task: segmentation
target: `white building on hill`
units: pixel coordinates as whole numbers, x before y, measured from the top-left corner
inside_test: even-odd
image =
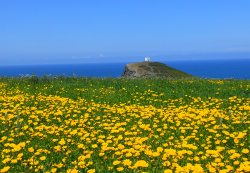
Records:
[[[145,61],[144,59],[145,62],[150,62],[151,60],[151,58],[149,57],[145,57]]]

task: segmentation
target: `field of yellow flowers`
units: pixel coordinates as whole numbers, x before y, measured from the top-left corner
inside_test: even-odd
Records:
[[[86,172],[90,173],[97,172],[153,172],[157,173],[184,172],[194,172],[198,173],[207,172],[250,172],[250,81],[230,80],[200,80],[196,79],[186,80],[144,79],[133,80],[117,79],[101,79],[66,78],[0,78],[0,172],[26,173],[37,172],[56,172],[77,173]]]

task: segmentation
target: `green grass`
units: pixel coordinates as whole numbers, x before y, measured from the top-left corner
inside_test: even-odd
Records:
[[[178,78],[176,79],[181,78],[189,78],[193,76],[184,72],[171,67],[166,65],[162,63],[156,62],[150,62],[149,65],[153,68],[155,73],[162,74],[162,76],[163,76],[171,78],[175,78],[173,79]]]
[[[176,69],[162,63],[156,62],[138,62],[140,63],[135,63],[129,64],[129,66],[128,70],[135,71],[137,71],[137,75],[139,75],[141,79],[142,78],[151,78],[155,79],[156,77],[158,78],[177,79],[188,79],[195,78],[195,77],[191,75]],[[129,77],[131,76],[126,76],[125,74],[125,77]]]
[[[92,78],[70,78],[72,77],[42,78],[32,77],[30,78],[1,78],[0,82],[7,82],[9,90],[18,88],[24,92],[35,95],[39,94],[52,95],[57,95],[74,99],[81,97],[89,101],[93,99],[98,102],[107,102],[112,104],[129,101],[133,99],[132,97],[136,92],[141,93],[150,90],[157,94],[164,93],[161,97],[162,100],[167,99],[175,99],[187,96],[194,97],[200,97],[205,100],[212,97],[224,99],[234,96],[245,98],[250,98],[250,80],[218,80],[196,79],[181,79],[177,80],[165,79],[122,79],[108,78],[104,79]],[[99,96],[106,93],[105,97]],[[143,102],[142,104],[147,104],[147,102]]]

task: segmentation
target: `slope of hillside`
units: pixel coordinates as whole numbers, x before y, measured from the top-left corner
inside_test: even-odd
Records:
[[[148,77],[157,77],[176,78],[188,78],[193,76],[179,70],[173,68],[162,63],[156,62],[138,62],[140,63],[135,63],[127,64],[125,68],[124,72],[122,76],[126,78]]]

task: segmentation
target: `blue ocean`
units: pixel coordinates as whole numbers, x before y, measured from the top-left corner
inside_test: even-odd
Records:
[[[0,76],[6,76],[10,77],[30,75],[44,76],[45,75],[60,76],[58,75],[70,76],[93,77],[104,78],[111,77],[120,78],[124,70],[125,65],[130,62],[125,62],[123,63],[103,63],[81,64],[75,64],[41,65],[31,65],[9,66],[0,66]],[[185,61],[183,60],[162,62],[167,65],[198,77],[207,78],[215,78],[222,79],[226,78],[243,79],[250,79],[250,59],[244,59],[240,60],[193,60]]]

